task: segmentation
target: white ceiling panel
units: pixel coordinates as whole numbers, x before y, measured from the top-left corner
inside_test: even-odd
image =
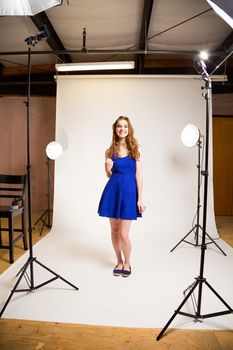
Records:
[[[64,0],[63,5],[49,10],[47,14],[62,42],[66,49],[77,49],[82,48],[82,35],[84,26],[87,32],[87,41],[86,46],[90,49],[124,49],[129,47],[138,43],[140,33],[143,4],[143,0],[99,0],[74,0],[69,2],[68,6]]]
[[[204,49],[214,49],[231,33],[231,28],[219,17],[212,10],[186,22],[161,34],[158,34],[210,8],[207,2],[202,0],[175,0],[175,6],[171,6],[171,0],[157,0],[153,9],[148,36],[148,48],[150,49],[173,50],[196,51]]]

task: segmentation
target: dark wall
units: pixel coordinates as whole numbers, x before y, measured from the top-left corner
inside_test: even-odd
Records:
[[[55,139],[55,107],[56,99],[53,97],[31,97],[30,110],[30,132],[31,184],[32,210],[42,210],[47,208],[47,170],[45,149],[48,143]],[[0,97],[0,173],[7,174],[21,174],[27,172],[27,136],[26,131],[27,129],[26,106],[24,102],[27,98],[17,97]],[[53,179],[53,172],[54,162],[51,160],[51,179]],[[51,185],[54,183],[51,180]]]

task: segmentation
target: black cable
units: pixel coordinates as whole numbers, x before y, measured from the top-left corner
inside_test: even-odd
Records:
[[[169,28],[162,31],[147,38],[147,40],[149,40],[162,34],[166,33],[166,32],[171,30],[177,27],[194,19],[214,9],[210,8],[208,10],[202,11],[202,12],[187,19],[177,24],[170,27]]]
[[[177,27],[194,19],[208,12],[213,10],[212,8],[208,8],[210,9],[201,12],[185,20],[162,31],[147,38],[147,41],[153,38],[171,30]],[[129,50],[139,45],[145,41],[139,41],[139,43],[133,45],[127,48],[126,50]],[[111,59],[120,54],[119,52],[119,54],[115,54],[106,59],[105,61],[107,61]]]

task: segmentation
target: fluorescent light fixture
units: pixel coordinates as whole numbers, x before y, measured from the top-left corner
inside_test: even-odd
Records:
[[[226,22],[233,28],[233,5],[232,0],[216,0],[210,1],[212,0],[207,0],[207,1],[217,14]]]
[[[84,71],[100,70],[104,70],[131,69],[134,69],[135,65],[135,61],[120,61],[116,62],[95,62],[77,63],[57,64],[55,66],[56,70],[59,72]]]
[[[196,145],[200,138],[200,132],[198,128],[193,124],[187,124],[182,131],[181,136],[181,140],[186,147],[192,147],[195,145]]]

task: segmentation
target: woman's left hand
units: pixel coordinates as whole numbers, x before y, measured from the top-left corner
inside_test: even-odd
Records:
[[[142,201],[138,201],[137,204],[139,212],[139,213],[143,213],[144,212],[146,208],[143,204]]]

